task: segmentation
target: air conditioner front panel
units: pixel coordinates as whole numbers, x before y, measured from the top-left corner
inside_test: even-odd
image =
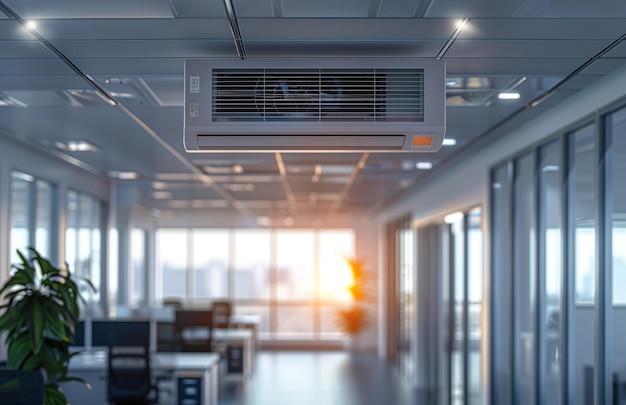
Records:
[[[282,135],[265,136],[261,135],[245,135],[227,136],[199,134],[197,138],[200,150],[210,150],[226,152],[240,151],[244,149],[248,151],[279,151],[310,152],[314,151],[323,152],[363,150],[361,151],[378,150],[382,147],[390,149],[401,150],[405,141],[405,135],[329,135],[300,135],[296,136]]]
[[[325,60],[319,61],[282,59],[265,61],[191,60],[186,62],[185,79],[186,83],[184,145],[188,152],[277,150],[330,151],[370,150],[393,151],[437,151],[441,145],[445,132],[445,66],[435,60],[420,64],[412,60]],[[412,142],[414,136],[428,136],[431,142]],[[240,137],[235,142],[227,137]],[[259,142],[258,136],[263,136],[264,142]]]

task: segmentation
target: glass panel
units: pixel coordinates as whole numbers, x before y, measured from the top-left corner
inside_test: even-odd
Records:
[[[35,248],[45,257],[52,258],[51,243],[51,238],[53,230],[52,225],[53,193],[53,187],[48,182],[37,180],[36,183],[36,213]]]
[[[203,229],[195,229],[193,232],[193,292],[194,298],[203,299],[225,298],[229,296],[228,285],[228,275],[230,248],[229,234],[228,230],[217,229],[213,230]]]
[[[235,297],[239,299],[261,298],[270,299],[270,294],[271,283],[270,276],[271,258],[270,241],[270,232],[266,230],[241,230],[235,230],[235,261],[234,265],[235,277]]]
[[[515,301],[515,332],[517,383],[518,400],[520,405],[533,404],[535,396],[535,339],[536,283],[535,248],[536,232],[534,225],[535,212],[534,171],[534,163],[533,156],[529,154],[515,161],[514,198],[515,202],[514,219],[514,271],[515,289],[514,293]]]
[[[10,213],[11,217],[10,244],[10,264],[19,262],[19,257],[16,252],[18,249],[23,253],[27,253],[26,248],[31,245],[30,238],[30,234],[31,224],[33,220],[31,213],[30,215],[32,186],[34,179],[32,176],[19,172],[13,171],[11,178],[11,209]]]
[[[156,233],[156,274],[155,299],[161,303],[163,299],[176,298],[183,300],[187,299],[187,280],[188,258],[188,231],[185,229],[159,229]]]
[[[462,404],[465,402],[464,393],[465,387],[464,362],[465,340],[465,323],[466,321],[464,308],[465,300],[465,246],[464,221],[462,220],[450,225],[451,234],[452,286],[453,307],[452,314],[452,343],[450,357],[450,400],[451,404]]]
[[[440,317],[438,327],[441,337],[441,341],[438,345],[438,351],[439,377],[441,389],[441,394],[438,404],[443,405],[449,405],[451,402],[450,396],[451,392],[451,366],[452,360],[451,355],[452,351],[453,329],[453,317],[452,315],[454,308],[452,300],[451,275],[453,269],[449,262],[451,250],[450,242],[451,238],[450,231],[450,226],[447,224],[442,224],[436,227],[437,241],[434,247],[430,248],[430,252],[424,252],[424,247],[418,247],[418,258],[421,255],[440,255],[441,259],[440,272],[440,285],[438,293],[441,297]]]
[[[96,288],[95,292],[84,283],[79,283],[81,294],[90,308],[95,311],[102,305],[101,296],[103,287],[101,283],[101,213],[100,202],[95,198],[73,191],[68,191],[66,198],[67,223],[65,232],[66,242],[66,261],[74,275],[80,278],[88,278]]]
[[[399,264],[400,268],[399,277],[400,332],[399,353],[399,359],[400,371],[407,381],[413,381],[414,377],[416,361],[414,354],[416,351],[414,347],[415,343],[415,310],[414,306],[415,300],[415,277],[414,279],[415,268],[414,260],[415,252],[414,232],[410,229],[403,229],[399,231]]]
[[[467,254],[468,312],[467,316],[468,328],[468,378],[468,404],[482,404],[484,395],[483,390],[483,366],[482,343],[483,339],[482,332],[482,321],[484,314],[483,289],[484,272],[483,263],[483,249],[482,218],[481,209],[477,208],[469,212],[466,218],[468,224],[467,231]]]
[[[561,223],[561,185],[560,142],[553,142],[540,149],[539,196],[540,222],[541,220],[542,265],[545,276],[543,283],[543,319],[545,323],[542,327],[543,355],[539,365],[544,385],[545,403],[552,404],[561,403],[561,378],[559,344],[560,338],[562,262],[561,257],[562,248],[561,237],[562,228]]]
[[[492,334],[491,345],[493,354],[492,389],[492,404],[513,404],[512,375],[513,366],[512,359],[512,295],[513,297],[511,259],[512,234],[511,221],[512,209],[510,173],[508,165],[503,165],[492,171],[491,186],[491,213],[492,225],[491,254],[491,278],[492,284],[491,288],[492,302],[491,308],[493,320],[490,330]]]
[[[345,335],[337,327],[337,322],[336,318],[337,311],[343,306],[337,305],[327,305],[323,304],[320,308],[320,317],[321,321],[320,330],[320,339],[324,339],[335,340],[342,339]]]
[[[612,328],[607,329],[612,333],[612,346],[607,346],[608,364],[612,364],[612,370],[615,380],[612,403],[620,404],[626,400],[626,393],[624,389],[626,378],[626,359],[624,355],[626,349],[626,300],[626,187],[623,176],[626,171],[626,109],[623,109],[607,117],[607,143],[610,147],[609,152],[611,157],[607,175],[609,182],[607,186],[611,196],[608,205],[614,211],[608,213],[612,221],[611,235],[612,239],[612,309],[607,312],[608,323],[612,321]]]
[[[314,298],[315,276],[314,270],[315,266],[314,251],[314,235],[312,231],[304,231],[280,230],[276,232],[276,254],[275,294],[276,300],[312,300]]]
[[[95,198],[89,197],[91,201],[90,238],[90,260],[89,260],[91,268],[89,277],[96,290],[95,292],[90,291],[90,296],[94,303],[103,306],[102,299],[101,299],[104,287],[102,283],[102,231],[103,227],[102,220],[102,209],[101,202]]]
[[[574,313],[570,317],[573,336],[569,336],[571,355],[571,364],[569,372],[574,374],[568,381],[573,381],[570,403],[574,405],[593,403],[593,375],[594,351],[590,349],[594,347],[594,329],[595,322],[594,307],[596,244],[596,223],[595,216],[596,198],[595,141],[594,126],[590,125],[575,132],[569,137],[569,156],[571,163],[568,202],[573,220],[574,236],[573,246],[574,256],[574,263],[568,263],[568,273],[575,277],[575,304]]]
[[[74,275],[76,270],[75,268],[77,260],[78,244],[78,194],[73,191],[67,191],[66,204],[67,218],[65,234],[66,242],[66,247],[65,258],[70,267],[70,270]]]
[[[41,180],[37,180],[32,176],[14,170],[11,174],[11,214],[10,257],[11,263],[15,263],[19,260],[16,252],[17,248],[25,254],[29,246],[35,247],[39,253],[55,262],[57,258],[56,253],[52,251],[51,239],[54,232],[52,218],[52,213],[54,201],[54,187],[48,182]]]
[[[340,301],[345,302],[350,299],[350,295],[346,287],[350,285],[351,281],[351,274],[348,266],[345,261],[345,258],[354,258],[355,254],[355,240],[353,231],[349,230],[330,230],[319,232],[319,297],[325,302],[333,302]]]
[[[135,228],[131,232],[130,251],[131,259],[131,273],[129,277],[131,283],[130,288],[130,303],[131,307],[147,303],[146,288],[147,283],[146,260],[145,254],[146,250],[146,233],[144,230]]]
[[[277,328],[275,337],[278,339],[286,339],[290,340],[297,339],[311,340],[314,331],[313,326],[313,310],[312,306],[289,306],[283,305],[277,307]]]

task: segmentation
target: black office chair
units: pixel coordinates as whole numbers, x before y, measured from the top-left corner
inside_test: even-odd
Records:
[[[14,405],[42,405],[44,400],[44,393],[45,389],[43,376],[40,371],[30,370],[20,370],[2,369],[0,372],[0,403],[4,403]]]
[[[213,312],[210,310],[177,310],[175,316],[174,328],[175,340],[175,350],[181,352],[213,352]]]
[[[108,401],[116,405],[149,404],[158,402],[158,393],[157,386],[152,382],[149,347],[149,337],[144,334],[119,332],[110,334],[108,349],[108,376],[107,385]]]

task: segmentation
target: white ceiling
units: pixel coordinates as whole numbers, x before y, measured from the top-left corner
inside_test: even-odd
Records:
[[[444,146],[437,154],[395,153],[295,154],[186,154],[182,145],[183,122],[184,60],[195,58],[238,58],[225,7],[221,0],[0,0],[0,134],[39,146],[105,177],[113,171],[136,171],[141,178],[127,181],[142,189],[145,206],[174,214],[180,209],[209,209],[282,219],[293,218],[295,226],[304,218],[355,217],[374,214],[392,199],[454,160],[462,158],[468,146],[503,134],[509,125],[531,118],[576,93],[625,62],[626,4],[623,0],[513,0],[509,1],[445,0],[232,0],[247,59],[284,57],[435,58],[451,39],[459,19],[470,18],[469,23],[444,53],[449,81],[459,83],[448,89],[447,137],[457,140],[456,146]],[[85,139],[100,147],[98,152],[71,152],[53,147],[57,142]],[[497,92],[519,82],[520,101],[497,100]],[[111,106],[96,94],[100,89],[119,104]],[[417,170],[417,161],[432,162],[432,170]],[[554,94],[533,108],[528,106],[552,90]],[[169,191],[166,199],[153,199],[154,191]],[[472,83],[482,83],[481,89],[469,89]],[[26,30],[25,22],[33,23],[34,31]],[[235,165],[243,170],[228,173]],[[281,160],[287,172],[278,170]]]

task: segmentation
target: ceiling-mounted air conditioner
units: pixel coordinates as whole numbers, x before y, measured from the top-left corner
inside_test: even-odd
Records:
[[[185,66],[185,98],[184,145],[187,152],[342,152],[361,151],[402,152],[434,152],[440,149],[445,133],[445,65],[443,61],[414,59],[311,59],[229,60],[187,60]]]

